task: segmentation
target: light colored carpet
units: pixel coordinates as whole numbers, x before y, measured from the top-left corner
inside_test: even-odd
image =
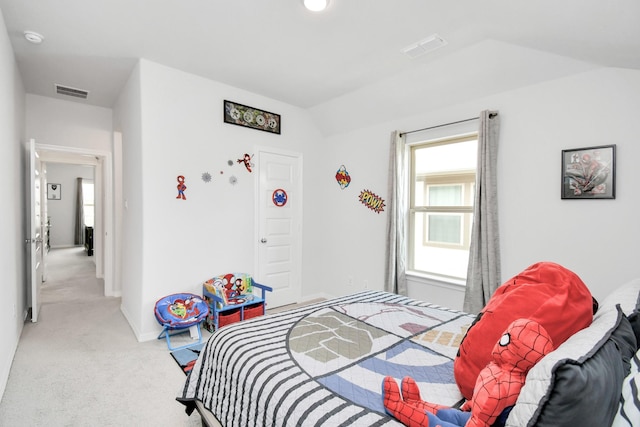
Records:
[[[145,425],[168,426],[199,426],[201,421],[197,412],[188,418],[184,411],[184,407],[175,400],[185,380],[185,376],[170,355],[164,339],[139,344],[120,310],[120,298],[109,298],[102,296],[102,283],[95,278],[95,266],[91,257],[87,257],[81,248],[51,249],[48,259],[48,279],[42,289],[42,304],[39,323],[26,323],[17,349],[4,395],[0,404],[0,426],[140,426]]]

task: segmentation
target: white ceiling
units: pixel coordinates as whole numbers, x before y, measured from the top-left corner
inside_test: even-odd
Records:
[[[487,91],[499,91],[596,67],[607,66],[640,69],[640,0],[538,0],[534,1],[508,0],[332,0],[329,9],[322,13],[307,12],[299,0],[0,0],[0,5],[27,93],[56,97],[54,83],[90,91],[87,103],[111,108],[139,57],[308,109],[320,119],[339,104],[351,105],[356,96],[365,107],[367,102],[407,103],[412,97],[453,99],[483,77]],[[413,60],[401,53],[401,49],[436,32],[449,43],[438,51]],[[40,46],[28,43],[22,36],[24,30],[36,31],[46,38]],[[396,89],[398,99],[376,99],[376,95]]]

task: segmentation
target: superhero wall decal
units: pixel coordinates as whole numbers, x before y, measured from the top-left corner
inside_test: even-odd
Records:
[[[185,178],[183,175],[179,175],[178,177],[177,175],[177,182],[178,182],[177,186],[178,194],[175,199],[179,199],[186,200],[185,191],[187,187],[185,183]]]
[[[350,182],[351,182],[351,178],[349,174],[344,165],[341,165],[337,172],[335,177],[341,189],[345,190],[344,189],[349,186]]]

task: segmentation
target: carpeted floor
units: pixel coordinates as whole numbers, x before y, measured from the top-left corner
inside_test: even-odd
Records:
[[[120,310],[120,298],[103,297],[102,282],[95,278],[95,267],[92,257],[87,257],[81,248],[51,249],[47,260],[48,276],[42,290],[42,305],[38,324],[26,323],[17,349],[4,395],[0,404],[0,425],[13,426],[200,426],[201,420],[196,412],[189,418],[175,399],[186,378],[170,355],[165,339],[138,343]]]

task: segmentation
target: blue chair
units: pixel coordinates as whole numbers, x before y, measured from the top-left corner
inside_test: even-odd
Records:
[[[187,332],[192,326],[197,325],[198,337],[198,343],[202,343],[202,334],[200,329],[200,325],[207,317],[209,313],[209,308],[207,303],[199,296],[188,293],[179,293],[166,296],[160,299],[156,302],[154,311],[156,319],[163,328],[162,332],[159,334],[158,339],[165,338],[169,349],[176,350],[188,347],[194,345],[193,343],[177,347],[172,346],[170,336]],[[179,331],[172,334],[171,331]]]

